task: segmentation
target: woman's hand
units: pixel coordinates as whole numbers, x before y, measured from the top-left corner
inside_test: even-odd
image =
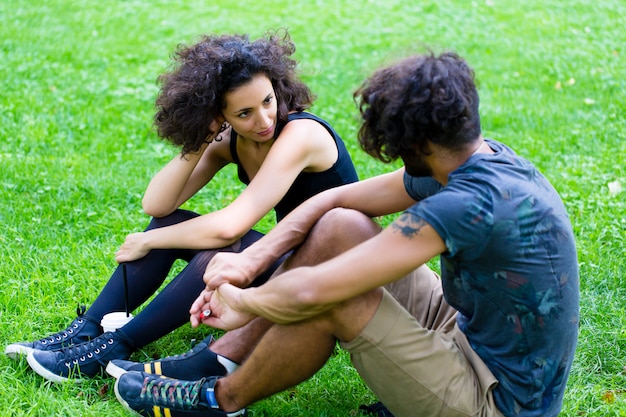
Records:
[[[232,330],[242,327],[255,318],[255,315],[239,311],[235,308],[237,301],[243,290],[229,284],[224,284],[214,291],[204,290],[192,305],[190,309],[190,321],[193,328],[198,327],[201,323],[216,328],[224,330]]]
[[[116,253],[115,258],[118,263],[129,262],[139,259],[147,255],[150,250],[148,243],[147,237],[145,232],[136,233],[130,234],[126,237],[125,241]]]

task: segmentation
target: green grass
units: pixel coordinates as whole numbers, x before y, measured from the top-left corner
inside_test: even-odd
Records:
[[[171,51],[180,42],[190,43],[203,32],[246,32],[255,37],[272,28],[288,27],[295,41],[305,80],[319,96],[313,111],[333,123],[345,139],[363,178],[392,169],[365,156],[356,146],[356,110],[350,94],[374,68],[429,45],[436,50],[453,49],[465,56],[476,70],[482,101],[483,128],[485,135],[507,143],[538,166],[560,191],[570,213],[578,242],[582,289],[580,342],[563,407],[563,416],[626,416],[626,284],[625,279],[626,192],[610,195],[608,183],[616,180],[626,187],[626,35],[623,29],[626,4],[621,0],[532,0],[521,2],[510,0],[373,1],[192,0],[176,4],[162,0],[93,1],[35,0],[30,2],[3,0],[0,4],[0,260],[0,344],[31,339],[65,326],[73,318],[76,302],[89,303],[105,283],[114,265],[113,254],[127,233],[142,229],[149,221],[141,211],[140,198],[150,178],[176,151],[157,139],[151,127],[157,75],[166,68]],[[15,416],[127,416],[111,392],[111,379],[97,378],[81,386],[49,384],[32,372],[25,361],[14,362],[0,354],[0,413]],[[372,397],[351,367],[345,353],[339,352],[315,377],[291,390],[253,405],[252,416],[347,416]],[[233,170],[228,170],[186,206],[204,213],[227,204],[240,190]],[[209,330],[194,331],[187,325],[136,354],[135,359],[178,353],[186,349],[191,338],[201,339]],[[269,216],[257,226],[266,232],[272,225]]]

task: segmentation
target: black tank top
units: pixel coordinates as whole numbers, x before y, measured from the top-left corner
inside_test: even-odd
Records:
[[[338,150],[338,157],[335,163],[328,170],[320,172],[301,172],[285,195],[275,207],[277,221],[281,220],[291,211],[305,200],[322,191],[341,185],[358,181],[358,176],[350,156],[341,137],[326,121],[308,112],[289,113],[287,124],[293,120],[306,119],[312,119],[323,125],[333,137]],[[237,165],[239,181],[247,185],[251,182],[238,157],[236,149],[237,133],[233,130],[231,134],[230,147],[231,155]],[[284,124],[276,130],[275,137],[279,135],[286,124]]]

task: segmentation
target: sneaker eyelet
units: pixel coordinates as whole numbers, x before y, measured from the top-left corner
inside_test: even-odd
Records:
[[[112,338],[108,340],[108,344],[111,345],[113,345],[114,341]]]
[[[97,347],[94,351],[94,352],[96,355],[100,353],[100,349],[98,348]]]
[[[56,338],[57,341],[61,341],[62,339],[60,335],[57,335]]]
[[[76,359],[75,359],[71,362],[76,365],[78,364],[78,360]]]
[[[44,345],[47,345],[48,342],[47,339],[45,339],[40,342]]]
[[[85,358],[87,357],[83,356],[81,357],[80,357],[79,361],[83,362],[87,359]]]
[[[105,350],[107,347],[106,343],[104,343],[100,346],[102,350]]]
[[[94,355],[92,354],[94,353],[90,352],[87,354],[87,357],[91,359]]]

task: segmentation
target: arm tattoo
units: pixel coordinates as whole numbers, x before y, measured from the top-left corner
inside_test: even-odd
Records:
[[[411,239],[419,234],[422,228],[428,224],[420,217],[410,213],[404,213],[397,219],[391,224],[392,228],[400,232],[405,237]]]

